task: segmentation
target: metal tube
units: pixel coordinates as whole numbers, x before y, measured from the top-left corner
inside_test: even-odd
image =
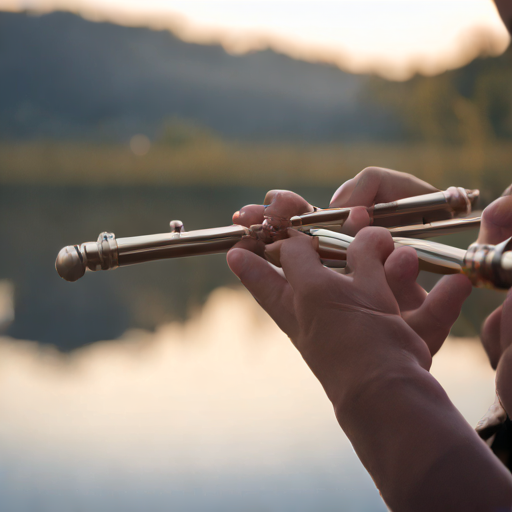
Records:
[[[478,244],[473,244],[467,251],[431,241],[420,240],[401,237],[393,237],[395,247],[409,246],[416,250],[420,263],[420,269],[440,274],[464,273],[468,276],[474,286],[498,289],[508,289],[512,287],[512,237],[497,246]],[[309,233],[319,239],[319,252],[322,258],[333,261],[346,261],[346,252],[354,238],[347,235],[322,229],[314,229]],[[278,263],[276,258],[273,263]]]
[[[446,190],[402,199],[387,203],[382,203],[366,208],[374,225],[381,225],[381,222],[385,222],[387,226],[400,226],[404,224],[403,217],[413,215],[418,220],[423,223],[445,219],[451,219],[455,217],[468,215],[479,197],[479,191],[460,188],[451,187]],[[292,217],[290,221],[292,227],[310,226],[323,227],[330,229],[335,226],[341,227],[349,216],[351,208],[328,208]]]
[[[481,216],[477,217],[457,219],[453,219],[422,224],[406,226],[400,226],[388,228],[392,235],[393,236],[401,236],[411,238],[428,238],[447,235],[474,229],[479,229],[481,222]]]

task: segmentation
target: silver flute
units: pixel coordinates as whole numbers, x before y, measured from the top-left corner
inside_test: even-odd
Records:
[[[352,208],[315,209],[315,211],[296,216],[282,222],[277,230],[267,218],[262,225],[247,227],[236,225],[186,232],[181,221],[171,221],[170,232],[158,234],[121,238],[116,238],[113,233],[102,232],[96,241],[65,247],[58,254],[55,266],[59,275],[67,281],[76,281],[88,271],[106,270],[156,260],[226,252],[241,240],[248,238],[270,243],[286,235],[286,229],[290,227],[319,238],[319,252],[326,265],[336,267],[343,266],[350,238],[340,232]],[[423,267],[438,273],[467,272],[469,276],[483,274],[481,279],[472,278],[474,285],[504,287],[512,278],[506,271],[500,273],[501,281],[494,278],[496,271],[483,272],[483,267],[487,268],[490,256],[482,259],[482,250],[472,250],[466,251],[416,239],[433,237],[480,227],[480,217],[468,217],[480,193],[476,190],[451,187],[447,190],[375,205],[367,209],[373,225],[384,225],[395,238],[395,244],[408,245],[416,249]],[[495,253],[497,249],[489,248],[485,250]],[[510,257],[506,254],[505,269]]]

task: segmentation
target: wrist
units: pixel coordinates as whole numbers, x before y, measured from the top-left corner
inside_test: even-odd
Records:
[[[334,406],[353,396],[357,396],[383,384],[390,384],[403,376],[408,379],[413,375],[428,373],[432,360],[430,352],[424,341],[398,317],[393,316],[382,321],[373,323],[372,334],[365,332],[365,322],[361,322],[360,333],[345,333],[331,343],[322,343],[323,350],[319,347],[320,343],[311,344],[312,348],[311,353],[301,351],[304,358],[321,383]],[[373,333],[378,332],[378,339]]]
[[[377,366],[368,369],[356,379],[346,381],[344,386],[331,394],[333,406],[337,417],[342,427],[349,426],[353,421],[358,422],[360,417],[365,416],[367,410],[378,411],[386,411],[389,404],[391,410],[404,396],[433,397],[441,403],[448,398],[443,389],[430,373],[423,368],[414,360],[405,357],[400,360],[397,359],[393,365],[389,364]]]

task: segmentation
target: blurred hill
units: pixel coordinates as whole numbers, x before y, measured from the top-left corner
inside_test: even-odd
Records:
[[[241,56],[229,55],[222,47],[184,43],[168,31],[154,31],[147,28],[130,28],[107,23],[90,22],[70,13],[58,12],[37,16],[22,13],[0,12],[0,73],[2,77],[2,93],[0,97],[0,136],[4,138],[83,138],[122,141],[136,133],[145,133],[152,139],[159,136],[162,124],[169,117],[192,119],[229,138],[261,140],[284,139],[330,140],[342,138],[351,140],[396,135],[397,126],[382,109],[367,108],[358,98],[367,81],[367,77],[351,75],[329,65],[305,63],[268,50]]]

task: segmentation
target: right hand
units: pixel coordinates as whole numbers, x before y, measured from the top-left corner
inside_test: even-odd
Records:
[[[481,334],[482,342],[490,361],[491,365],[496,371],[496,390],[502,404],[508,415],[512,417],[512,290],[509,290],[503,304],[492,313],[484,323]],[[489,205],[483,212],[481,229],[477,243],[496,245],[512,236],[512,185],[504,195]]]

